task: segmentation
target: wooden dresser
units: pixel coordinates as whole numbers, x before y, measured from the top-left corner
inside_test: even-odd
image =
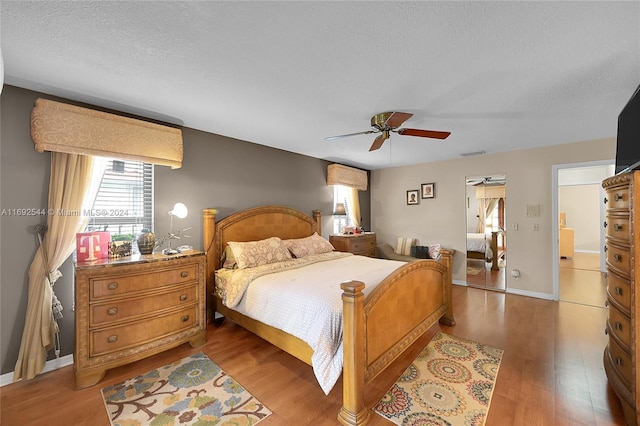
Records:
[[[331,235],[329,241],[337,251],[348,252],[358,255],[373,257],[376,255],[376,233],[363,233],[362,234],[344,235]]]
[[[75,338],[74,369],[77,389],[93,385],[100,381],[108,369],[141,359],[187,342],[195,347],[203,344],[206,339],[205,254],[196,250],[181,254],[168,256],[160,254],[136,255],[119,259],[106,259],[75,264]]]
[[[636,369],[640,346],[640,340],[637,335],[640,328],[640,318],[637,313],[640,306],[640,297],[636,293],[636,278],[640,270],[640,259],[636,254],[636,249],[640,250],[640,233],[635,232],[634,224],[636,217],[640,215],[640,170],[615,176],[604,180],[602,184],[606,194],[605,199],[606,216],[605,223],[606,241],[605,245],[607,272],[607,302],[609,313],[605,331],[610,338],[604,353],[604,368],[611,385],[622,404],[626,423],[630,425],[640,424],[640,395],[637,390],[640,383],[640,370]]]

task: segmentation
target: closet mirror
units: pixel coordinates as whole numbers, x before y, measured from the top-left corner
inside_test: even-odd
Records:
[[[491,175],[466,177],[466,185],[467,261],[466,270],[467,284],[470,286],[501,291],[506,290],[506,257],[507,257],[505,216],[506,208],[506,176],[502,174],[493,174]]]

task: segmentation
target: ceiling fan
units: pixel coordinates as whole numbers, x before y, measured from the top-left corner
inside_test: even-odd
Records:
[[[401,135],[405,135],[438,139],[446,139],[451,132],[405,128],[398,128],[403,123],[410,118],[414,114],[402,112],[385,112],[376,115],[371,118],[371,130],[341,135],[326,137],[325,140],[331,140],[358,135],[376,133],[381,133],[374,141],[369,150],[372,151],[379,149],[386,139],[390,138],[390,132],[395,132]]]

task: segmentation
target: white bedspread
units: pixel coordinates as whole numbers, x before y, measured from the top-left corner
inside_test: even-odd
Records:
[[[380,281],[406,262],[385,260],[334,252],[323,255],[312,255],[305,266],[280,267],[275,271],[264,274],[258,271],[249,272],[254,275],[234,309],[250,317],[282,330],[303,340],[313,349],[312,364],[315,375],[323,391],[328,394],[335,384],[342,371],[343,360],[342,339],[342,304],[340,283],[350,280],[357,280],[365,283],[365,296],[371,292]],[[216,274],[216,285],[220,282],[224,285],[229,285],[232,276],[242,270],[218,270]],[[323,261],[317,257],[324,257],[330,260]],[[293,264],[304,259],[296,259]]]
[[[467,251],[472,251],[484,253],[486,259],[493,259],[493,252],[490,246],[491,236],[490,234],[486,235],[482,233],[467,233]]]

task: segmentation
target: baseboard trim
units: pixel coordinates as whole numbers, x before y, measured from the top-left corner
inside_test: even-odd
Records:
[[[69,354],[58,359],[50,360],[46,362],[43,370],[41,374],[56,370],[63,367],[73,364],[73,355]],[[0,387],[13,383],[14,371],[4,374],[0,375]]]
[[[536,298],[540,299],[549,300],[553,301],[554,299],[553,294],[544,293],[538,292],[533,292],[525,290],[516,289],[508,288],[506,291],[507,293],[517,295]]]

